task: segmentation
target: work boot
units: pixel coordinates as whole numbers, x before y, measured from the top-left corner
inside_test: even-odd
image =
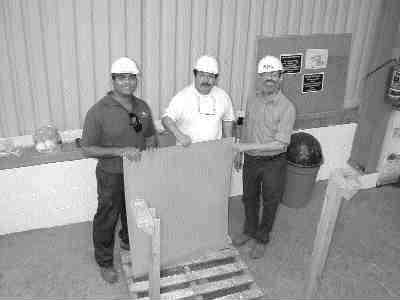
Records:
[[[263,257],[265,253],[266,248],[266,244],[262,243],[256,242],[253,247],[250,253],[250,258],[254,259],[258,259]]]
[[[242,233],[236,236],[232,239],[232,244],[235,246],[240,246],[244,245],[249,241],[251,240],[251,237],[248,235],[244,233]]]
[[[129,251],[130,249],[130,245],[128,241],[128,243],[124,242],[121,238],[120,243],[120,248],[124,250]]]
[[[113,266],[109,267],[100,267],[101,277],[107,282],[111,284],[116,283],[118,280],[118,275],[116,271]]]

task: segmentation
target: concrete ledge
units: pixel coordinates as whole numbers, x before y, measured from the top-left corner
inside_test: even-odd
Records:
[[[66,143],[61,145],[61,150],[50,153],[40,153],[32,146],[28,147],[24,147],[21,156],[18,157],[14,155],[9,156],[0,158],[0,170],[7,169],[24,167],[43,164],[50,163],[76,160],[85,158],[79,149],[75,145],[75,143]]]
[[[58,162],[78,160],[87,158],[82,154],[80,150],[76,145],[73,139],[69,138],[65,143],[61,144],[61,150],[50,153],[41,153],[36,150],[32,144],[24,145],[21,156],[10,155],[5,157],[0,157],[0,170],[24,167]],[[175,144],[175,139],[170,133],[164,132],[159,134],[160,147],[163,147]]]
[[[336,125],[352,123],[358,123],[358,108],[348,108],[350,109],[345,109],[341,111],[333,111],[317,113],[313,113],[305,114],[297,116],[295,124],[295,129],[302,129],[315,128],[326,127]]]

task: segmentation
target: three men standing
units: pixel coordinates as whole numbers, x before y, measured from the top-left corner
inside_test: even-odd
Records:
[[[81,144],[84,155],[98,159],[96,171],[98,198],[98,207],[93,222],[93,238],[96,262],[100,267],[102,278],[109,283],[117,282],[118,277],[113,265],[114,233],[119,216],[121,216],[120,245],[122,249],[129,249],[129,241],[126,216],[122,162],[122,155],[132,160],[140,160],[140,152],[147,147],[157,145],[156,133],[150,108],[145,102],[133,95],[137,87],[139,70],[135,62],[124,56],[114,62],[111,68],[112,91],[91,107],[87,113],[84,124]],[[243,178],[243,202],[245,210],[245,221],[243,233],[232,240],[235,245],[240,246],[251,240],[255,241],[251,254],[251,258],[259,258],[263,256],[279,203],[282,197],[286,170],[286,148],[289,143],[295,119],[295,106],[280,92],[283,79],[283,68],[279,59],[268,55],[258,63],[257,88],[256,95],[247,102],[246,115],[244,122],[243,142],[267,145],[264,151],[257,150],[247,151],[244,155]],[[212,56],[201,56],[194,66],[194,82],[177,93],[168,105],[162,118],[163,125],[174,134],[179,145],[188,146],[192,143],[219,139],[233,136],[233,123],[235,119],[232,101],[226,92],[217,86],[219,70],[217,61]],[[235,168],[241,169],[242,153],[238,153],[235,159]],[[260,207],[259,198],[260,192],[263,200],[263,214],[260,222],[258,217]]]

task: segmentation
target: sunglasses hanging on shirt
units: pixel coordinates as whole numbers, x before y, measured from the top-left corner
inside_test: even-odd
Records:
[[[142,129],[142,122],[141,124],[140,120],[137,115],[133,113],[129,113],[130,121],[129,125],[133,127],[136,132],[140,132]]]

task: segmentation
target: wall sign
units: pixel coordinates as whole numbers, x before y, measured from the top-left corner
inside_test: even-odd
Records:
[[[280,55],[280,59],[285,71],[285,73],[293,74],[301,72],[302,60],[303,54],[301,53],[297,53],[295,54],[282,54]]]
[[[322,73],[315,73],[305,74],[303,75],[302,84],[302,92],[303,94],[307,93],[318,92],[324,91],[323,90],[324,72],[320,72]]]
[[[328,49],[308,49],[306,50],[305,61],[305,69],[318,69],[327,68],[328,60]]]

